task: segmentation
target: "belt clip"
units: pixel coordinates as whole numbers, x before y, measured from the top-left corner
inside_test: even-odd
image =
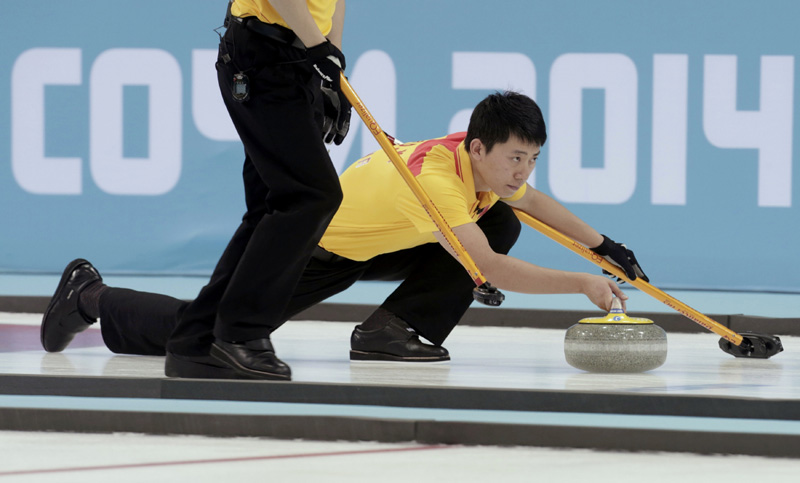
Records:
[[[246,102],[249,98],[249,81],[248,76],[243,73],[244,72],[239,72],[233,76],[232,95],[235,101],[240,102]]]

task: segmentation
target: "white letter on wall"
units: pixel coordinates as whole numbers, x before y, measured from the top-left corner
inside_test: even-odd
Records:
[[[550,74],[550,127],[549,182],[553,194],[561,201],[608,204],[618,204],[627,201],[633,194],[636,184],[637,108],[637,72],[633,61],[623,54],[564,54],[555,60]],[[583,168],[581,159],[582,135],[582,93],[583,89],[603,89],[605,93],[605,113],[604,166],[600,168]]]
[[[686,185],[688,102],[688,54],[656,54],[654,58],[653,83],[652,164],[651,183],[651,202],[657,205],[686,205]]]
[[[23,52],[14,63],[11,78],[11,162],[14,179],[26,191],[37,194],[80,194],[82,190],[81,173],[81,158],[45,157],[45,85],[80,85],[81,81],[81,49],[36,48]]]
[[[179,65],[172,55],[162,50],[152,49],[111,49],[100,54],[93,64],[90,77],[90,164],[93,177],[98,187],[111,194],[136,195],[159,195],[168,192],[176,185],[180,176],[182,148],[182,78]],[[148,158],[125,158],[123,152],[123,88],[127,85],[146,85],[149,91]]]
[[[536,87],[536,77],[534,64],[528,57],[520,53],[476,52],[453,52],[452,59],[452,89],[494,90],[507,90],[516,91],[535,99]],[[448,133],[463,131],[467,129],[473,107],[457,112],[452,118],[449,126]]]
[[[760,111],[740,111],[736,109],[737,87],[737,57],[732,55],[707,55],[704,60],[703,123],[706,136],[713,145],[723,148],[745,148],[758,149],[758,206],[771,207],[790,207],[792,200],[792,136],[793,128],[794,56],[762,56],[760,78]]]

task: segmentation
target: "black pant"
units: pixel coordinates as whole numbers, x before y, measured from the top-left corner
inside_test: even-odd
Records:
[[[474,283],[463,267],[438,244],[432,243],[409,249],[377,256],[362,263],[342,258],[327,260],[317,257],[311,258],[283,313],[271,330],[275,329],[292,316],[346,289],[359,280],[404,280],[381,306],[404,319],[423,336],[437,345],[441,345],[464,314],[472,301]],[[177,321],[185,317],[185,311],[193,305],[167,296],[109,287],[100,299],[101,328],[105,343],[113,352],[130,354],[163,355],[166,342]],[[520,224],[510,207],[500,201],[477,222],[497,253],[508,253],[520,233]]]
[[[181,309],[176,326],[167,343],[169,352],[190,356],[207,355],[214,337],[229,341],[244,341],[267,337],[272,330],[283,322],[282,316],[313,251],[342,200],[342,194],[337,175],[322,141],[322,103],[318,77],[307,63],[304,51],[254,33],[233,21],[220,44],[220,55],[216,66],[221,93],[230,116],[244,146],[245,156],[243,175],[247,211],[215,268],[210,281],[191,304]],[[237,102],[232,95],[233,77],[241,72],[249,78],[249,100]],[[230,54],[230,61],[222,60]]]

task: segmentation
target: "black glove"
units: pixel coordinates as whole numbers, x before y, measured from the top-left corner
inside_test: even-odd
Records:
[[[323,140],[327,144],[333,141],[336,145],[341,144],[349,130],[351,111],[350,103],[341,91],[340,82],[340,74],[346,67],[345,59],[343,53],[327,39],[325,42],[311,48],[307,49],[308,60],[322,79],[321,90],[323,95],[324,109]]]
[[[603,243],[597,247],[591,249],[596,253],[602,256],[607,260],[623,269],[630,280],[634,280],[638,277],[649,283],[649,279],[644,273],[635,257],[634,253],[623,244],[617,243],[603,234]],[[609,271],[603,270],[604,274],[611,275]],[[617,278],[617,282],[625,282],[621,279]]]
[[[342,101],[347,102],[346,98],[339,92],[334,91],[326,81],[322,81],[321,90],[323,95],[324,111],[323,129],[322,130],[324,143],[329,145],[332,141],[335,145],[340,145],[349,131],[351,114],[349,102],[344,110],[341,106]]]
[[[323,80],[331,84],[336,91],[340,91],[340,72],[344,71],[346,66],[344,54],[328,40],[326,41],[306,50],[308,61]]]

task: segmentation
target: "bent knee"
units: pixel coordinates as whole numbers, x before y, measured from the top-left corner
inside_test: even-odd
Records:
[[[495,252],[506,254],[510,251],[518,239],[521,232],[521,223],[514,213],[512,208],[505,203],[499,202],[488,211],[478,222],[485,234],[490,245]]]

